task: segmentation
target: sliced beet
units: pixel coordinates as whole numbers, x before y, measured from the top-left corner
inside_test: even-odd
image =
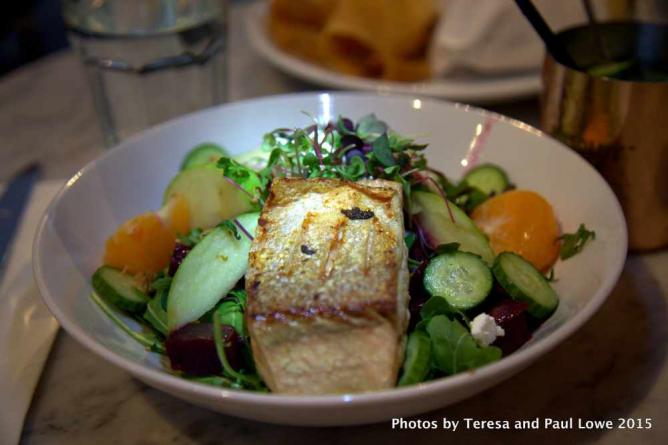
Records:
[[[170,261],[168,273],[170,276],[174,276],[180,265],[192,248],[182,243],[177,242],[174,248]]]
[[[505,355],[514,352],[531,338],[526,309],[529,307],[526,303],[508,299],[504,299],[494,306],[489,312],[499,326],[503,328],[505,333],[503,337],[498,337],[493,344],[501,349]]]
[[[170,333],[166,340],[165,344],[171,367],[175,370],[198,376],[218,374],[223,370],[216,352],[212,323],[190,323]],[[233,368],[238,369],[239,361],[239,338],[232,326],[222,325],[223,341],[228,345],[225,349],[227,359]]]

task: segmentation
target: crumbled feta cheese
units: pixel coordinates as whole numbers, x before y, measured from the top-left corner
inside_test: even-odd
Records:
[[[472,320],[470,326],[471,333],[475,340],[482,346],[488,346],[495,341],[497,337],[500,337],[505,335],[504,329],[497,325],[493,317],[485,313],[481,313]]]

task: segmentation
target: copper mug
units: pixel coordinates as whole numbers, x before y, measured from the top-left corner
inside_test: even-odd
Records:
[[[611,185],[623,208],[628,224],[630,249],[649,250],[668,246],[668,79],[657,74],[655,80],[623,80],[599,75],[589,75],[591,71],[565,66],[547,54],[543,69],[543,90],[541,98],[541,126],[543,130],[571,147],[593,164]],[[613,60],[636,57],[644,58],[643,62],[668,69],[668,26],[627,22],[600,24],[598,36],[587,27],[572,28],[557,35],[579,66],[595,66],[602,50]],[[566,181],[569,172],[562,172]]]

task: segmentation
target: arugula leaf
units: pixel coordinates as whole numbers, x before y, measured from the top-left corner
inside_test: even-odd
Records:
[[[233,298],[241,307],[244,311],[247,303],[247,292],[243,289],[234,289],[228,293],[228,298]]]
[[[584,224],[580,224],[578,230],[574,233],[567,233],[558,238],[563,241],[560,250],[560,257],[563,261],[581,252],[585,246],[590,240],[594,240],[596,236],[595,232],[588,230]]]
[[[150,290],[156,293],[149,302],[143,315],[143,319],[147,321],[154,329],[166,337],[168,335],[167,318],[167,299],[173,278],[167,275],[163,272],[160,272],[149,286]]]
[[[236,185],[249,194],[254,201],[258,201],[260,200],[263,187],[263,182],[257,172],[251,168],[244,165],[228,157],[223,157],[218,160],[217,164],[218,168],[222,169],[224,176],[235,183]]]
[[[450,320],[445,314],[432,317],[426,326],[426,330],[432,340],[432,349],[433,365],[441,371],[449,375],[470,369],[476,368],[501,359],[502,353],[500,349],[492,346],[480,347],[465,327],[456,320]]]
[[[471,322],[464,312],[451,306],[443,297],[437,296],[431,296],[423,305],[420,311],[420,318],[426,323],[421,327],[424,329],[428,321],[435,316],[440,315],[456,316],[467,325]]]
[[[408,259],[407,257],[407,264],[409,268],[409,270],[412,274],[422,263],[422,262],[409,257]]]
[[[431,354],[431,342],[429,337],[423,330],[417,330],[412,332],[408,335],[405,358],[402,368],[402,374],[398,382],[398,386],[406,386],[424,381],[428,375],[430,370]]]
[[[392,177],[398,175],[401,169],[402,168],[398,165],[394,165],[394,166],[384,168],[383,170],[385,175],[388,177]]]
[[[120,318],[120,312],[117,308],[113,307],[109,304],[100,296],[95,291],[90,294],[91,298],[100,308],[119,328],[136,341],[152,352],[156,352],[162,354],[166,354],[166,350],[163,342],[155,332],[149,330],[145,330],[142,332],[137,332]]]
[[[218,227],[222,228],[227,229],[230,233],[236,240],[240,240],[241,239],[241,235],[239,233],[238,227],[236,226],[232,220],[225,220],[218,225]]]
[[[442,178],[441,185],[449,199],[469,214],[472,210],[483,202],[491,197],[477,188],[470,186],[466,181],[462,181],[456,185],[451,184],[446,178]]]
[[[404,240],[408,250],[410,250],[414,244],[417,238],[417,236],[415,232],[407,231],[405,233]]]
[[[375,156],[378,161],[385,167],[391,167],[397,164],[393,156],[389,146],[389,142],[388,138],[387,133],[384,133],[376,139],[372,144],[372,152]]]
[[[467,186],[454,200],[455,204],[462,208],[466,213],[470,213],[476,207],[481,204],[488,199],[489,199],[490,195],[488,195],[476,188]]]
[[[167,314],[165,305],[162,300],[166,300],[167,292],[160,292],[150,300],[142,317],[156,330],[166,337],[169,333],[167,321]]]
[[[157,293],[170,288],[171,284],[173,278],[165,275],[163,272],[160,272],[149,286],[150,290],[156,291]]]
[[[230,364],[227,358],[225,349],[227,345],[224,342],[222,331],[222,323],[219,316],[213,316],[213,329],[215,348],[223,369],[223,375],[232,379],[238,384],[253,390],[263,390],[263,385],[260,379],[257,375],[251,375],[236,371]]]
[[[459,312],[451,306],[443,297],[437,296],[431,296],[423,305],[420,311],[420,315],[423,320],[428,320],[437,315],[450,315]]]
[[[356,156],[351,158],[348,165],[339,166],[338,171],[341,178],[351,181],[356,181],[364,177],[367,173],[366,169],[366,165],[362,158]]]
[[[178,235],[178,239],[180,243],[185,245],[188,247],[194,247],[203,237],[203,230],[200,228],[194,228],[189,231],[186,235]]]
[[[243,307],[236,301],[232,299],[225,299],[220,304],[216,310],[214,316],[218,318],[222,324],[224,324],[233,327],[239,336],[246,337],[246,329],[244,319]]]
[[[239,384],[232,380],[222,376],[217,375],[205,376],[193,376],[185,374],[180,377],[182,377],[193,382],[200,383],[220,387],[238,389],[242,389],[245,387]]]
[[[247,300],[247,294],[245,290],[241,289],[236,289],[229,292],[225,298],[221,301],[215,309],[213,316],[218,317],[221,323],[233,327],[239,336],[246,338],[248,337],[247,329],[245,323],[244,316]]]

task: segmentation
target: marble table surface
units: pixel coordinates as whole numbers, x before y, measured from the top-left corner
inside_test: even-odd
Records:
[[[652,418],[653,428],[640,430],[616,429],[609,431],[553,431],[509,432],[464,430],[451,433],[440,431],[393,431],[388,423],[348,428],[303,428],[274,426],[229,417],[198,408],[146,386],[83,348],[64,332],[58,334],[27,417],[21,441],[25,444],[188,444],[307,443],[311,444],[426,443],[441,444],[451,439],[464,443],[602,443],[606,444],[665,443],[668,436],[668,368],[666,361],[668,333],[668,251],[630,256],[618,285],[597,314],[578,332],[537,363],[506,382],[475,397],[436,412],[425,414],[420,419],[461,418],[491,419],[576,418],[591,419]],[[85,79],[74,54],[65,50],[0,78],[0,182],[7,179],[28,162],[40,160],[47,178],[65,178],[102,152],[101,139]],[[232,9],[230,45],[230,99],[236,100],[270,94],[317,89],[281,74],[256,56],[248,47],[242,26],[245,4],[236,2]],[[532,99],[489,108],[534,124],[537,120],[537,100]]]

